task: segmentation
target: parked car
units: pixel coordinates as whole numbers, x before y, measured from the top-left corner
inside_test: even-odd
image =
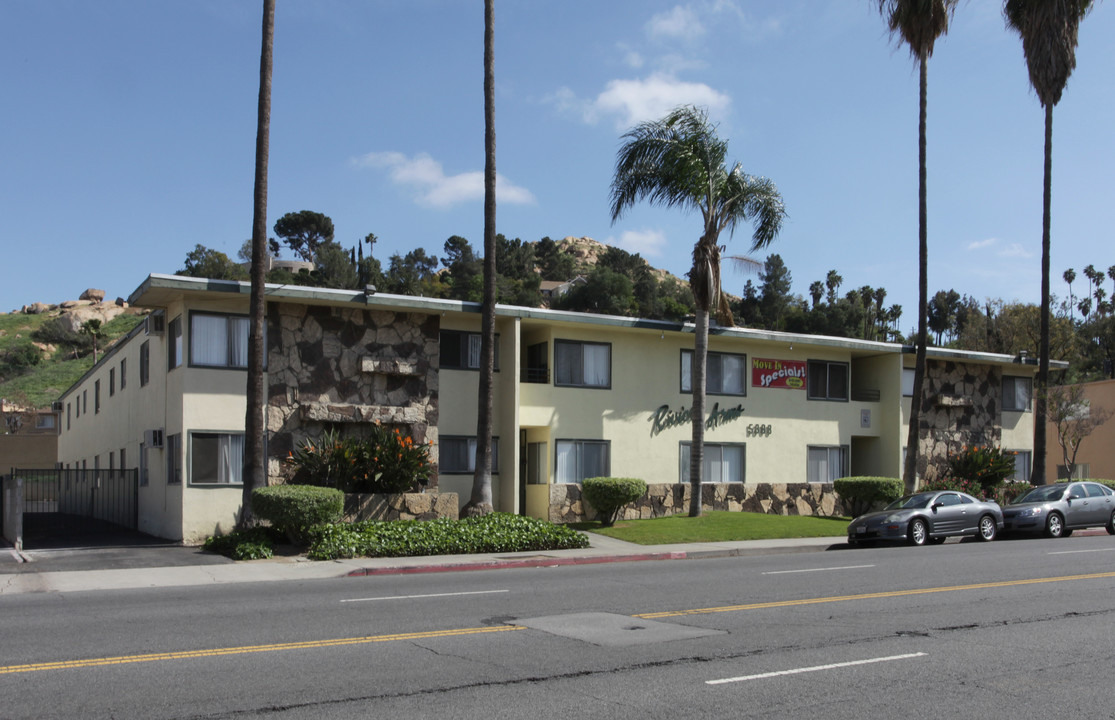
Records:
[[[931,491],[905,496],[893,502],[882,510],[857,517],[848,525],[848,543],[854,545],[883,540],[903,540],[912,545],[943,542],[948,536],[973,536],[985,541],[992,541],[1004,526],[1003,512],[997,503],[978,499],[965,493],[952,491]]]
[[[1075,529],[1104,526],[1109,534],[1115,534],[1115,491],[1103,484],[1092,482],[1068,482],[1036,487],[1009,504],[1003,511],[1006,532],[1043,532],[1047,536],[1053,538],[1069,536]]]

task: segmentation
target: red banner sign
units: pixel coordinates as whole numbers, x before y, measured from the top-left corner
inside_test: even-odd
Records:
[[[766,388],[804,389],[807,375],[807,361],[766,359],[754,358],[752,362],[752,386]]]

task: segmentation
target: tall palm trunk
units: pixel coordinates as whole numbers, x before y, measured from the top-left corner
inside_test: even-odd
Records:
[[[926,135],[927,115],[927,79],[928,51],[923,48],[919,57],[920,75],[919,147],[919,274],[918,329],[916,345],[914,383],[909,422],[903,478],[906,493],[915,492],[917,480],[917,464],[920,440],[921,408],[926,370],[927,322],[927,294],[928,290],[927,271],[927,145]]]
[[[1045,109],[1044,178],[1041,270],[1042,274],[1039,352],[1039,366],[1036,378],[1034,422],[1034,446],[1030,482],[1034,485],[1045,484],[1045,469],[1047,449],[1046,424],[1047,410],[1047,397],[1050,345],[1049,319],[1050,315],[1050,256],[1052,143],[1053,103],[1047,103]]]
[[[477,443],[473,484],[469,502],[464,509],[465,515],[482,515],[493,511],[491,484],[491,447],[492,443],[495,327],[496,183],[496,169],[494,83],[494,0],[485,0],[484,72],[485,158],[484,246],[482,320],[482,333],[478,398]]]
[[[705,397],[709,319],[709,307],[697,307],[695,321],[695,347],[692,368],[692,389],[693,393],[692,416],[692,431],[690,461],[690,489],[691,493],[689,512],[689,517],[699,517],[702,513],[702,487],[701,480],[704,450],[703,446],[705,425]]]
[[[254,517],[251,506],[251,496],[253,489],[267,485],[264,451],[264,435],[266,431],[264,420],[263,333],[265,318],[264,282],[267,251],[267,184],[269,149],[269,133],[275,9],[275,0],[263,0],[262,39],[258,106],[254,187],[250,308],[249,313],[248,362],[245,425],[245,444],[243,474],[243,491],[239,527],[247,527],[253,523]]]

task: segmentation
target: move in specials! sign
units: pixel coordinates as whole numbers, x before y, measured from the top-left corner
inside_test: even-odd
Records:
[[[807,373],[807,361],[767,359],[754,358],[752,362],[752,386],[766,388],[804,389]]]

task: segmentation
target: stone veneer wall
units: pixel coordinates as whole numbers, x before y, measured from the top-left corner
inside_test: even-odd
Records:
[[[845,512],[832,484],[811,483],[759,484],[719,483],[702,486],[702,509],[708,511],[753,512],[770,514],[816,516],[838,516]],[[626,507],[621,519],[643,519],[688,513],[691,489],[689,484],[663,484],[648,484],[648,491],[643,497]],[[568,523],[596,519],[596,511],[583,499],[580,484],[552,484],[550,488],[549,521],[557,523]]]
[[[303,439],[317,439],[328,425],[339,427],[346,434],[359,435],[361,427],[375,422],[406,429],[416,442],[431,442],[430,459],[437,466],[439,316],[352,308],[321,307],[275,302],[268,307],[268,390],[267,411],[269,483],[288,481],[292,471],[283,460]],[[437,473],[432,474],[427,488],[437,488]]]
[[[382,521],[407,520],[459,519],[458,498],[457,493],[405,493],[388,495],[380,494],[345,494],[344,499],[343,519],[347,522],[370,520]]]
[[[1002,393],[1001,372],[997,367],[954,362],[928,361],[919,432],[919,451],[916,474],[924,481],[931,481],[943,476],[947,471],[949,457],[969,445],[1000,445],[1002,434],[1001,421]]]

